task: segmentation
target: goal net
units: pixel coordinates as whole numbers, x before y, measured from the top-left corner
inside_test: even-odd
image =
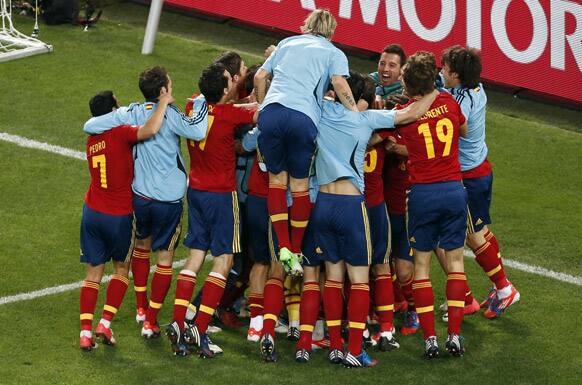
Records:
[[[33,55],[52,51],[52,46],[34,38],[28,36],[15,29],[12,22],[12,0],[0,0],[0,16],[1,22],[0,27],[0,62],[11,60]]]

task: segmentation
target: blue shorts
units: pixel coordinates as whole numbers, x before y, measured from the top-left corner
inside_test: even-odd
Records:
[[[389,218],[391,231],[391,257],[394,258],[406,260],[414,263],[414,259],[411,247],[410,246],[408,238],[406,220],[406,216],[404,215],[390,214]]]
[[[311,219],[305,231],[304,237],[302,241],[302,245],[301,250],[304,257],[303,260],[303,266],[314,267],[321,266],[323,262],[322,253],[321,249],[317,246],[316,233],[317,230]]]
[[[118,262],[129,262],[135,237],[135,222],[133,214],[125,215],[111,215],[98,212],[84,205],[80,230],[80,241],[81,251],[80,262],[87,263],[96,266],[106,263],[112,259]]]
[[[371,264],[372,254],[371,237],[367,211],[363,196],[341,195],[320,192],[311,215],[311,223],[314,227],[316,243],[321,251],[322,260],[333,263],[337,263],[343,260],[347,263],[354,266],[367,266]]]
[[[492,190],[493,174],[491,173],[484,177],[464,179],[463,182],[468,195],[468,220],[467,222],[469,234],[475,233],[483,229],[484,226],[491,223],[490,213],[489,213],[492,197]]]
[[[278,250],[278,244],[276,235],[271,226],[267,206],[267,199],[248,194],[246,202],[246,211],[248,227],[249,243],[252,254],[253,261],[265,263],[270,262],[276,258],[276,250]]]
[[[230,192],[210,192],[188,188],[187,194],[188,206],[188,231],[183,242],[188,248],[209,251],[215,257],[224,254],[232,254],[241,252],[240,241],[240,222],[238,200],[236,191]]]
[[[388,215],[385,203],[383,201],[382,203],[372,207],[368,207],[368,213],[371,233],[373,254],[372,259],[372,264],[384,264],[389,262],[389,253],[391,240],[390,225],[388,218]]]
[[[133,193],[133,204],[134,212],[136,217],[137,229],[136,235],[138,239],[144,239],[151,236],[152,240],[151,251],[167,250],[171,251],[175,250],[179,243],[179,239],[182,229],[181,218],[183,210],[183,202],[162,202],[145,198]]]
[[[421,251],[431,251],[438,246],[446,250],[452,250],[464,246],[467,227],[467,194],[461,182],[452,181],[428,184],[418,184],[412,185],[408,194],[408,232],[411,248]]]
[[[286,170],[292,178],[303,179],[308,177],[316,146],[317,127],[309,117],[303,113],[286,107],[277,103],[266,105],[259,115],[258,124],[260,131],[258,139],[258,146],[269,172],[276,174]]]

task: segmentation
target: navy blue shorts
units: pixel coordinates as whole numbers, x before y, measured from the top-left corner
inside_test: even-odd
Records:
[[[317,127],[309,117],[303,113],[286,107],[277,103],[266,105],[259,115],[258,124],[260,131],[258,139],[258,146],[269,172],[276,174],[286,170],[292,178],[303,179],[308,177],[316,146]]]
[[[136,235],[138,239],[144,239],[151,236],[152,240],[151,251],[167,250],[171,251],[175,250],[179,243],[179,239],[182,228],[181,220],[183,209],[183,202],[162,202],[145,198],[133,193],[133,204],[134,212],[136,217],[137,229]]]
[[[463,182],[468,195],[468,233],[470,234],[475,233],[483,229],[484,226],[491,223],[490,212],[489,214],[492,197],[492,190],[493,174],[491,173],[484,177],[464,179]]]
[[[246,210],[249,239],[249,243],[254,261],[263,263],[270,262],[276,258],[276,250],[278,250],[278,244],[276,235],[271,226],[267,206],[267,199],[248,194],[246,202]]]
[[[367,266],[371,264],[372,254],[371,237],[367,211],[363,196],[342,195],[319,192],[311,217],[310,223],[314,225],[316,243],[321,251],[322,260],[334,263],[344,261],[354,266]]]
[[[240,219],[237,192],[210,192],[188,188],[187,194],[188,206],[188,231],[183,243],[189,248],[206,251],[210,250],[211,255],[216,256],[241,252],[240,241]]]
[[[391,231],[391,257],[394,258],[406,260],[414,263],[414,259],[411,247],[410,246],[408,238],[406,220],[406,216],[404,215],[390,214],[389,218]]]
[[[80,262],[87,263],[96,266],[106,263],[112,259],[119,262],[129,262],[135,237],[135,222],[133,214],[125,215],[111,215],[98,212],[84,205],[80,230],[80,241],[81,251]]]
[[[303,266],[314,267],[320,266],[324,261],[322,257],[322,253],[321,249],[317,245],[316,233],[317,229],[312,220],[310,220],[305,232],[304,237],[302,241],[302,245],[301,250],[304,257],[303,260]]]
[[[449,182],[426,184],[418,184],[412,185],[408,194],[408,232],[411,248],[421,251],[431,251],[438,246],[446,250],[452,250],[464,246],[467,227],[467,194],[461,182],[453,181]]]
[[[372,259],[372,264],[384,264],[389,262],[389,253],[391,240],[390,225],[388,218],[388,215],[385,203],[383,201],[382,203],[372,207],[368,207],[368,213],[371,233],[373,254]]]

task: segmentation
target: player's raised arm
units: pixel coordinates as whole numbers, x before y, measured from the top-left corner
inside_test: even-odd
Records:
[[[150,138],[158,132],[163,122],[168,105],[174,102],[174,99],[172,93],[172,82],[168,75],[168,83],[167,87],[162,87],[156,109],[145,124],[138,129],[137,136],[139,142]]]
[[[357,112],[358,110],[357,103],[354,99],[352,92],[344,76],[334,75],[331,79],[332,84],[335,92],[342,104],[347,108],[353,111]]]
[[[208,129],[208,106],[204,96],[198,96],[193,103],[193,111],[190,117],[181,112],[178,108],[171,104],[168,107],[166,114],[166,119],[168,122],[168,127],[175,133],[180,136],[197,141],[204,139]]]
[[[417,120],[423,116],[428,110],[438,95],[440,91],[435,90],[425,95],[421,98],[405,108],[397,111],[395,120],[396,124],[405,124],[413,122]]]

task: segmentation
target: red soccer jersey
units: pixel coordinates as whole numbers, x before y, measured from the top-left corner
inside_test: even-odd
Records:
[[[112,215],[126,215],[132,213],[132,193],[131,186],[133,179],[133,146],[137,141],[138,126],[119,126],[101,134],[89,136],[87,140],[86,152],[91,179],[88,191],[85,197],[85,201],[88,207],[99,212]]]
[[[201,141],[188,140],[188,148],[190,156],[190,163],[189,186],[194,189],[213,192],[228,192],[236,190],[236,181],[235,174],[236,162],[234,133],[236,126],[253,123],[255,110],[237,107],[231,104],[208,104],[209,114],[207,136]]]
[[[407,166],[408,158],[395,154],[387,154],[386,156],[384,170],[384,198],[386,202],[389,214],[404,215],[406,212],[406,192],[409,187],[409,175]],[[395,133],[393,133],[397,144],[403,144],[400,136]]]
[[[269,181],[268,172],[260,171],[259,165],[259,161],[258,156],[255,156],[251,170],[248,182],[248,195],[256,196],[263,198],[267,198],[268,194],[268,189]]]
[[[383,202],[384,198],[382,174],[386,152],[384,146],[384,142],[380,142],[366,152],[364,160],[364,173],[365,195],[365,200],[368,207],[373,207]]]
[[[425,115],[416,121],[398,129],[409,152],[409,171],[411,184],[423,184],[461,180],[461,175],[459,159],[459,128],[466,121],[459,106],[453,97],[445,92],[441,92],[437,97]]]

